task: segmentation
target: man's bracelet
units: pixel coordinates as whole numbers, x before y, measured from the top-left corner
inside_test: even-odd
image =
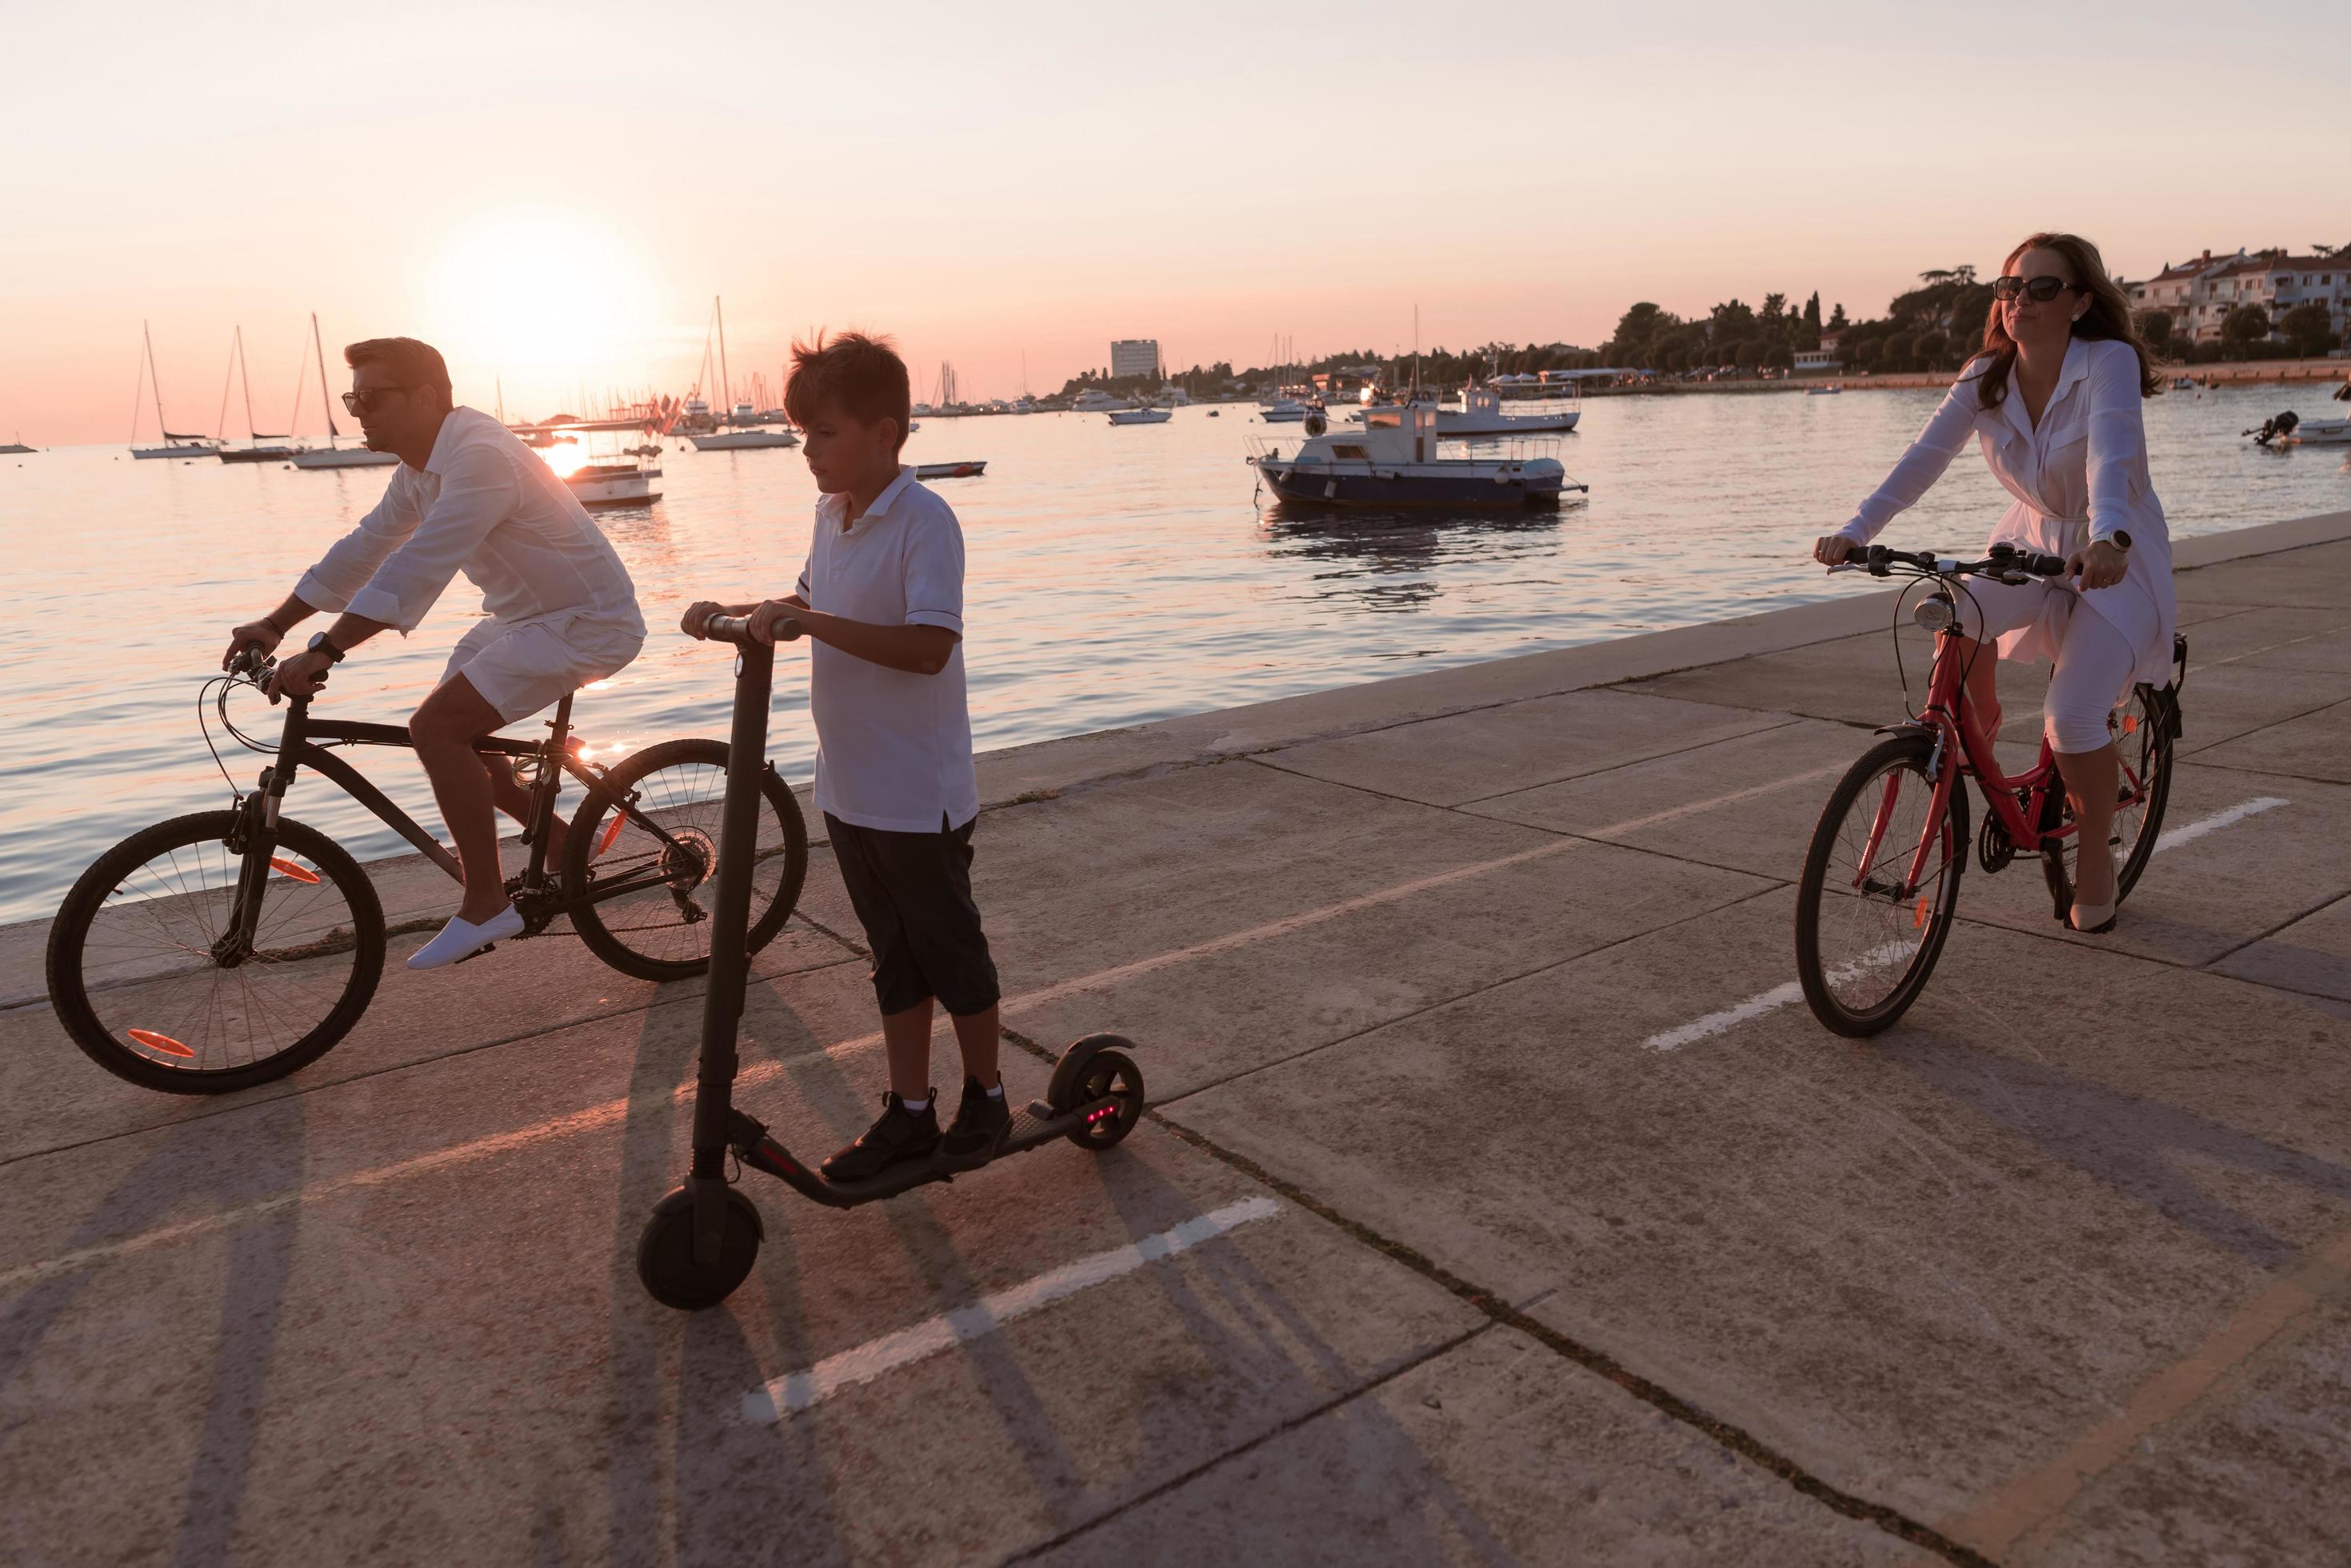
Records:
[[[260,618],[261,622],[268,626],[275,634],[282,640],[287,633],[285,628],[279,626],[272,617],[266,615]]]

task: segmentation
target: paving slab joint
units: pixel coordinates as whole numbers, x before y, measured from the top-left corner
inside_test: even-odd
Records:
[[[1373,1249],[1413,1270],[1486,1315],[1491,1325],[1508,1325],[1608,1381],[1671,1418],[1692,1428],[1780,1479],[1792,1489],[1835,1511],[1968,1568],[1997,1568],[1996,1561],[1890,1506],[1853,1494],[1811,1472],[1751,1433],[1719,1417],[1622,1364],[1613,1356],[1531,1317],[1496,1292],[1460,1278],[1408,1245],[1390,1239],[1241,1155],[1152,1110],[1144,1117],[1179,1140],[1221,1162]]]

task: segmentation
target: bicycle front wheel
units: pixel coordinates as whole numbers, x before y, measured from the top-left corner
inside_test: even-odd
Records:
[[[100,856],[68,892],[52,927],[46,956],[49,994],[61,1023],[78,1046],[108,1071],[145,1087],[183,1093],[225,1092],[276,1080],[316,1060],[354,1027],[380,980],[386,947],[379,897],[358,863],[323,833],[286,819],[254,880],[259,909],[240,911],[239,890],[247,856],[227,847],[243,813],[225,810],[186,815],[143,830]]]
[[[627,804],[591,793],[574,814],[565,849],[564,881],[575,929],[591,952],[617,971],[657,982],[701,975],[708,965],[728,745],[714,738],[663,742],[620,761],[604,778],[605,786]],[[802,889],[808,862],[808,833],[793,794],[771,770],[762,770],[747,950],[758,953],[782,929]]]
[[[1841,1035],[1858,1038],[1877,1033],[1896,1021],[1923,990],[1955,919],[1958,892],[1970,842],[1965,788],[1958,779],[1940,809],[1928,768],[1935,747],[1926,737],[1903,736],[1882,742],[1855,763],[1834,790],[1813,836],[1799,887],[1795,920],[1798,977],[1806,999],[1821,1023]]]

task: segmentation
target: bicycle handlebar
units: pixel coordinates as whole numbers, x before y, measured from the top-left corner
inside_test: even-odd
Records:
[[[1931,551],[1904,552],[1876,545],[1850,545],[1844,564],[1848,568],[1864,570],[1875,576],[1888,576],[1891,569],[1899,566],[1932,575],[1987,575],[2017,581],[2027,576],[2051,578],[2065,575],[2068,562],[2062,557],[2018,549],[2010,544],[1993,544],[1985,560],[1974,561],[1936,557]]]
[[[705,619],[704,631],[706,639],[725,641],[741,645],[752,642],[749,618],[713,613]],[[801,624],[796,618],[785,618],[778,622],[774,630],[777,642],[796,641],[802,633]]]

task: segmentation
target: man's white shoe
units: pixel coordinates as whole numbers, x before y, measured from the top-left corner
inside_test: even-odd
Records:
[[[510,904],[487,921],[477,924],[455,916],[406,962],[409,969],[430,969],[452,964],[467,957],[491,943],[517,936],[525,925],[519,912]]]

